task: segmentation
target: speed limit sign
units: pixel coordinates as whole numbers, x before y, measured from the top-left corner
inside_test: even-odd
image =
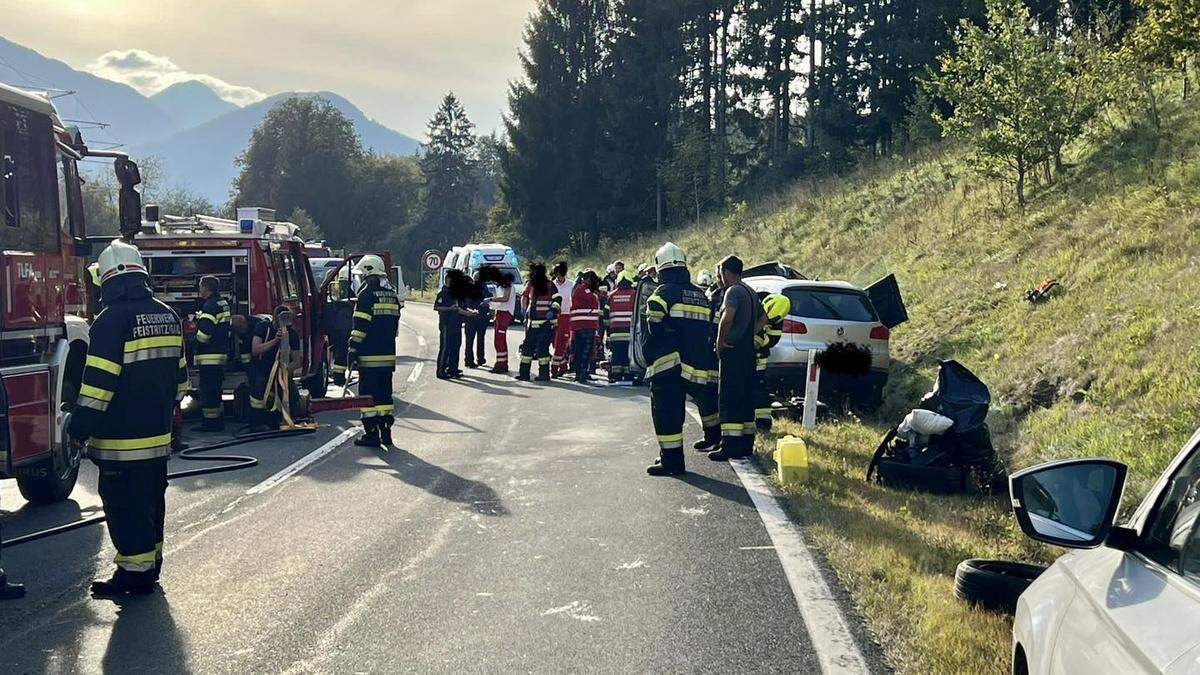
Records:
[[[443,265],[442,254],[438,251],[430,249],[426,251],[422,257],[422,261],[424,268],[427,272],[437,272]]]

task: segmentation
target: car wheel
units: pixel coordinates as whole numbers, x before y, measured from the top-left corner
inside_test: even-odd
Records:
[[[960,563],[957,568],[955,578],[955,596],[964,601],[991,610],[1010,614],[1015,613],[1017,599],[1046,568],[1042,566],[1014,562],[971,559]]]
[[[82,455],[82,447],[73,447],[71,443],[64,441],[52,450],[50,457],[35,465],[18,470],[17,477],[18,488],[23,497],[31,503],[46,504],[60,502],[69,498],[77,481]]]

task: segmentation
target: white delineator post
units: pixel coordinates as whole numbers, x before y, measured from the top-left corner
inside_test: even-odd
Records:
[[[816,358],[819,351],[814,349],[808,351],[807,375],[802,417],[802,425],[806,428],[810,429],[815,427],[817,416],[820,374],[820,370]]]

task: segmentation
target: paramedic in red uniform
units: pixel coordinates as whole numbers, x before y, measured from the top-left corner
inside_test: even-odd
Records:
[[[516,307],[517,293],[514,287],[514,276],[510,273],[502,273],[498,280],[495,294],[491,300],[491,306],[495,309],[494,328],[494,344],[496,355],[496,362],[492,369],[492,373],[503,374],[509,373],[508,360],[508,349],[507,332],[512,322]]]
[[[570,353],[571,327],[569,319],[572,308],[572,302],[575,283],[567,277],[568,267],[566,261],[558,261],[551,271],[552,282],[562,300],[557,327],[553,337],[554,356],[552,362],[552,374],[556,377],[566,374]]]
[[[621,271],[618,275],[614,288],[608,296],[608,341],[611,351],[609,377],[609,382],[619,382],[630,378],[630,347],[631,328],[637,294],[634,284],[634,274]]]
[[[577,382],[590,382],[591,362],[593,353],[593,343],[599,329],[600,315],[599,278],[594,271],[588,270],[574,289],[571,303],[572,309],[570,315],[573,351],[571,363]]]

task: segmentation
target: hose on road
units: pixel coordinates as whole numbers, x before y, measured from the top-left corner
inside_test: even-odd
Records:
[[[206,453],[258,441],[312,434],[316,428],[300,428],[264,432],[239,436],[232,439],[185,450],[176,455],[179,459],[189,461],[226,462],[216,466],[202,467],[169,473],[167,479],[172,480],[221,473],[252,468],[260,463],[257,458],[243,455],[210,455]],[[69,532],[105,522],[107,517],[101,514],[51,528],[31,533],[0,542],[0,548],[8,548]]]

